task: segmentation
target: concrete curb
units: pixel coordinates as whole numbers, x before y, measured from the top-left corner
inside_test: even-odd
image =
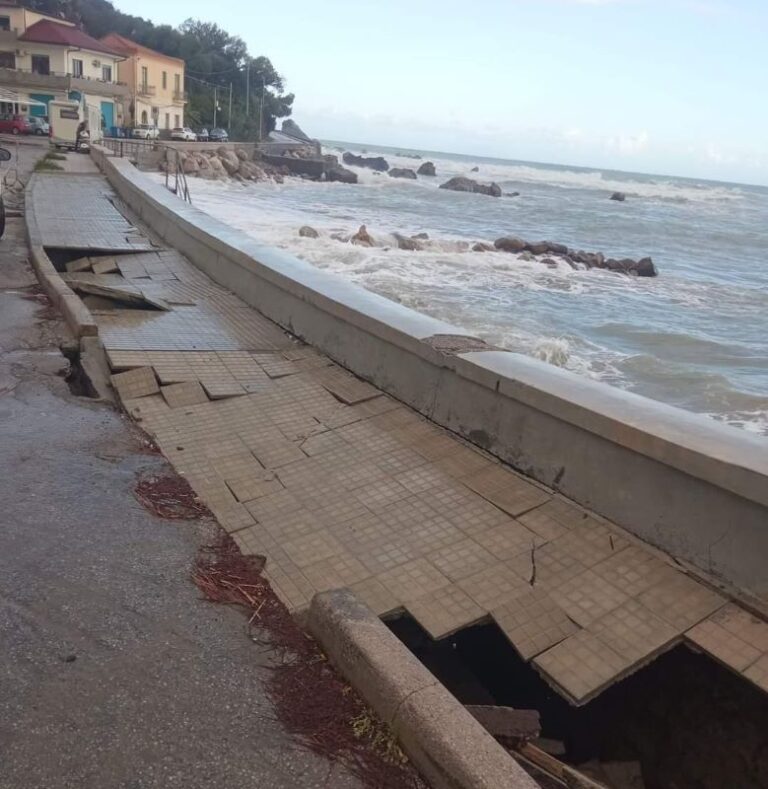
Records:
[[[407,649],[367,607],[362,604],[346,589],[316,594],[311,604],[306,623],[310,632],[320,643],[332,662],[386,723],[391,726],[405,752],[435,789],[535,789],[538,785],[474,718],[461,704]]]
[[[51,262],[43,246],[37,223],[31,196],[37,177],[34,173],[27,186],[25,194],[25,218],[31,263],[42,288],[53,303],[62,313],[68,326],[77,338],[98,335],[97,323],[88,309],[62,278]]]

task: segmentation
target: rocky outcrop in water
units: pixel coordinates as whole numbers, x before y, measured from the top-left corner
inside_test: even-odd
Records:
[[[430,161],[425,162],[418,168],[417,173],[418,175],[429,176],[437,176],[435,165]]]
[[[376,171],[385,172],[389,170],[389,163],[382,157],[367,157],[355,155],[350,152],[345,152],[342,157],[343,162],[348,165],[368,168]]]
[[[461,176],[457,176],[442,184],[439,188],[454,191],[476,193],[496,197],[501,197],[502,193],[501,189],[495,182],[488,185],[481,184],[469,178]]]
[[[397,242],[399,249],[407,251],[418,251],[422,249],[421,243],[415,239],[406,237],[398,233],[393,233],[394,236]]]
[[[611,195],[610,200],[614,201],[623,202],[626,200],[626,195],[622,192],[615,192]]]
[[[299,236],[302,237],[315,239],[319,238],[319,234],[317,230],[316,230],[310,226],[302,226],[299,230]]]
[[[365,225],[361,225],[357,233],[351,237],[350,242],[356,245],[366,247],[373,247],[375,244],[374,240],[368,232]]]
[[[417,174],[412,169],[406,168],[391,168],[388,173],[389,176],[395,178],[399,178],[415,180],[417,179]]]
[[[618,260],[607,258],[600,252],[593,253],[569,249],[566,245],[547,241],[535,242],[528,242],[516,237],[508,236],[497,239],[494,244],[496,250],[517,255],[518,259],[526,261],[538,261],[551,267],[557,266],[559,260],[576,269],[603,269],[632,276],[647,277],[654,277],[658,275],[658,271],[652,259],[648,257],[639,260],[627,259]]]
[[[358,184],[358,177],[356,173],[340,165],[328,165],[325,172],[326,181],[339,182],[350,184]]]

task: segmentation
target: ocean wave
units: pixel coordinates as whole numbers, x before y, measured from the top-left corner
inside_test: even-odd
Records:
[[[425,188],[438,186],[450,177],[461,175],[484,181],[495,181],[508,191],[517,186],[530,185],[606,193],[623,192],[629,197],[684,203],[693,202],[717,202],[741,200],[745,195],[739,187],[631,174],[614,171],[590,170],[537,166],[519,163],[504,163],[481,160],[469,161],[450,158],[430,157],[437,169],[438,178],[420,178],[415,182],[389,178],[384,174],[378,175],[365,168],[351,168],[357,173],[361,183],[371,186],[385,187],[400,183]],[[380,151],[369,150],[368,155],[385,157],[391,166],[417,169],[421,162]],[[472,172],[473,167],[478,167],[478,172]]]

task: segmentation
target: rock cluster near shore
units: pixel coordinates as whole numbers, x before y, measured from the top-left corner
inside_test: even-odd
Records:
[[[184,174],[208,180],[225,180],[230,178],[240,181],[271,181],[282,182],[285,172],[264,162],[249,159],[248,154],[242,149],[233,150],[225,147],[221,147],[216,150],[198,152],[179,151],[179,166]],[[166,168],[174,173],[176,165],[175,160],[162,160],[159,167],[163,172]]]
[[[471,243],[462,241],[450,242],[456,252],[471,252],[480,253],[501,252],[515,255],[518,260],[529,262],[538,262],[553,269],[564,263],[575,270],[601,269],[630,276],[654,277],[659,274],[652,259],[648,257],[639,260],[606,258],[604,254],[572,250],[563,244],[548,241],[530,242],[511,236],[498,238],[493,244],[482,242]],[[392,246],[391,241],[377,243],[365,226],[361,225],[355,235],[332,234],[331,238],[337,241],[370,248],[379,246],[385,251]],[[409,237],[393,232],[392,236],[398,249],[408,251],[422,251],[428,248],[430,239],[427,233],[419,233]],[[299,235],[308,238],[319,238],[320,234],[313,228],[306,226],[299,229]],[[441,247],[439,243],[431,249],[445,249],[445,242]]]
[[[478,183],[472,179],[461,176],[455,176],[445,183],[440,185],[440,189],[464,192],[476,193],[496,197],[502,197],[502,191],[499,185],[494,182],[487,185]]]

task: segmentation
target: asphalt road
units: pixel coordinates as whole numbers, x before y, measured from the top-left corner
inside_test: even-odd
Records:
[[[263,691],[270,655],[249,640],[241,613],[202,601],[188,574],[199,545],[210,536],[212,524],[168,522],[153,517],[132,496],[137,472],[164,468],[164,460],[144,453],[125,419],[109,407],[73,396],[60,375],[66,364],[57,347],[64,333],[60,321],[47,319],[38,302],[27,298],[34,279],[26,263],[22,219],[11,219],[0,247],[0,789],[191,789],[215,787],[357,787],[359,782],[324,759],[310,753],[284,731]]]

